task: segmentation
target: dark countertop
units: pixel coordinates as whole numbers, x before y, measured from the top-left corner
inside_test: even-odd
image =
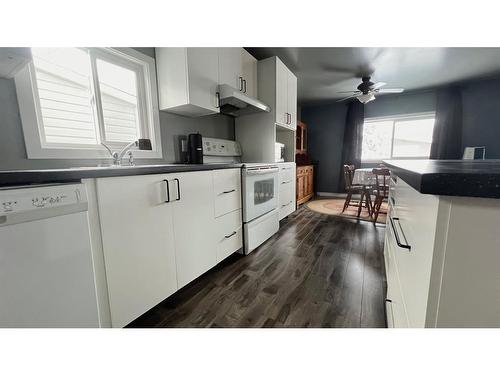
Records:
[[[424,194],[473,197],[494,198],[500,198],[500,160],[472,160],[468,161],[460,160],[384,160],[384,163],[399,177],[418,191]]]
[[[242,164],[160,164],[158,165],[116,166],[96,167],[81,167],[61,169],[20,170],[14,170],[0,171],[0,187],[52,183],[59,183],[76,182],[82,179],[91,178],[126,176],[171,173],[235,168],[241,168]]]

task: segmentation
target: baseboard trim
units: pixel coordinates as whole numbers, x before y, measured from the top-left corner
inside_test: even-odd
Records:
[[[317,194],[315,195],[322,197],[333,197],[344,198],[346,197],[346,193],[341,193],[323,192],[317,192]]]

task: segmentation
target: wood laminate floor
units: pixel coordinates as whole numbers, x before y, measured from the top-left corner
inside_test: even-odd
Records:
[[[385,282],[383,264],[383,242],[385,226],[316,213],[302,207],[281,223],[280,231],[248,256],[234,254],[210,271],[188,285],[131,323],[128,327],[385,327],[384,304]]]

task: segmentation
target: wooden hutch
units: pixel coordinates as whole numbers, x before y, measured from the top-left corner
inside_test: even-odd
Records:
[[[300,121],[297,122],[296,139],[296,162],[297,166],[296,175],[296,192],[297,206],[298,206],[310,200],[314,195],[314,167],[307,153],[307,125]]]

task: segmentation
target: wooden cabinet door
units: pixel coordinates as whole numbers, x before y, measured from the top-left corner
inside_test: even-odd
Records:
[[[305,195],[312,195],[313,193],[313,169],[312,167],[308,167],[307,178],[307,194]]]
[[[297,124],[297,78],[292,72],[288,71],[287,78],[287,111],[290,116],[290,122],[287,126],[291,129],[296,130]]]
[[[170,195],[172,200],[174,237],[178,287],[181,288],[211,268],[216,265],[216,252],[214,194],[212,171],[201,171],[199,172],[188,172],[168,175]]]
[[[107,281],[112,323],[112,327],[123,327],[166,298],[177,290],[177,285],[172,217],[172,205],[167,202],[165,175],[143,175],[141,176],[105,178],[97,179],[97,194]]]
[[[287,109],[288,105],[288,70],[286,66],[277,58],[276,59],[276,114],[275,112],[276,117],[275,121],[279,124],[287,127],[290,125],[287,125],[288,119]]]
[[[243,78],[242,67],[242,55],[241,48],[218,48],[218,54],[219,62],[218,66],[219,72],[219,84],[227,84],[236,89],[243,91],[243,86],[242,82]]]
[[[257,98],[258,94],[257,82],[258,78],[257,73],[257,60],[249,53],[245,49],[241,48],[242,59],[242,71],[243,79],[245,80],[244,85],[244,93],[251,97]]]
[[[297,201],[299,201],[305,196],[304,185],[304,180],[305,182],[304,176],[299,169],[298,171],[297,169],[297,185],[296,189]]]

